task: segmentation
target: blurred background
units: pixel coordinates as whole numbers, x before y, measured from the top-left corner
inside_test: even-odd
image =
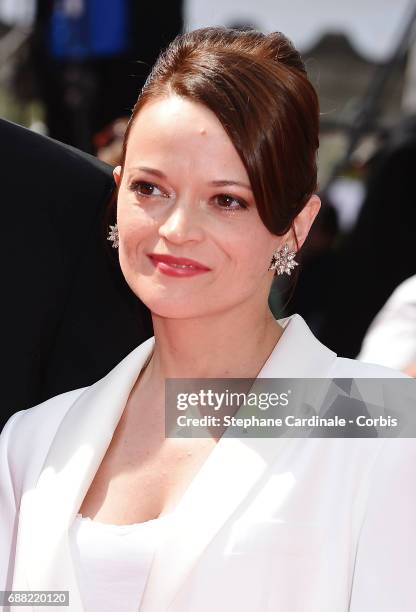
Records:
[[[194,0],[161,2],[142,0],[0,0],[0,116],[88,152],[113,165],[118,163],[126,121],[146,77],[161,48],[184,29],[216,25],[284,32],[302,53],[310,77],[319,94],[322,112],[319,160],[319,190],[324,205],[299,259],[303,265],[298,279],[276,279],[269,301],[277,317],[299,312],[322,342],[342,356],[357,357],[369,328],[374,332],[376,316],[402,282],[416,274],[415,248],[416,206],[414,179],[416,164],[416,0],[350,0],[346,1],[316,0],[312,3],[299,0]],[[398,312],[389,315],[391,321],[406,316],[408,325],[395,340],[385,345],[385,364],[406,369],[416,363],[416,289],[406,293],[406,315],[399,304]],[[392,362],[392,355],[401,352],[400,336],[413,346],[413,351]],[[383,350],[378,349],[376,357],[383,364]]]

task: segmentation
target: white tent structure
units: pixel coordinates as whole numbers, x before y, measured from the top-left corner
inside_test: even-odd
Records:
[[[311,2],[300,0],[244,0],[185,0],[185,17],[187,28],[192,29],[213,25],[228,25],[242,22],[254,25],[265,32],[277,30],[284,32],[302,52],[315,45],[322,35],[328,32],[344,33],[349,39],[356,51],[366,59],[378,62],[387,58],[393,50],[398,35],[408,12],[415,0],[352,0],[337,2],[330,0],[315,0]]]
[[[31,25],[33,21],[35,12],[36,2],[35,0],[0,0],[0,21],[5,25],[12,26],[27,27]]]

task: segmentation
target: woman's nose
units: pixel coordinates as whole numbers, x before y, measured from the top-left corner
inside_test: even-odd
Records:
[[[191,206],[183,205],[176,203],[172,210],[168,214],[168,215],[159,227],[159,235],[163,237],[170,242],[178,244],[189,241],[201,241],[203,237],[203,232],[198,211],[191,210]]]

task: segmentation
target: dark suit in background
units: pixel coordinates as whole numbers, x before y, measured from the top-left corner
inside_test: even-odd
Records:
[[[3,305],[2,354],[2,403],[0,413],[0,428],[15,411],[27,408],[57,394],[93,383],[103,376],[131,350],[153,334],[149,312],[130,290],[124,280],[109,242],[105,240],[106,224],[105,212],[114,187],[111,168],[87,154],[0,119],[2,222],[2,301]]]
[[[405,279],[416,273],[415,240],[416,214],[415,182],[416,154],[416,117],[410,117],[393,130],[371,162],[366,197],[356,224],[340,250],[336,274],[326,279],[331,288],[331,295],[323,316],[323,326],[317,331],[320,341],[340,355],[355,358],[359,352],[363,338],[371,322],[396,287]]]

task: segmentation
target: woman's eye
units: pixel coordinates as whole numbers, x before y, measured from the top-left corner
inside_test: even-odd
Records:
[[[247,209],[248,205],[244,201],[229,195],[225,194],[220,194],[215,197],[216,202],[220,208],[227,210],[232,210]]]
[[[142,196],[158,196],[166,197],[166,194],[160,190],[157,186],[151,183],[143,181],[136,181],[130,185],[130,189],[135,193]]]

